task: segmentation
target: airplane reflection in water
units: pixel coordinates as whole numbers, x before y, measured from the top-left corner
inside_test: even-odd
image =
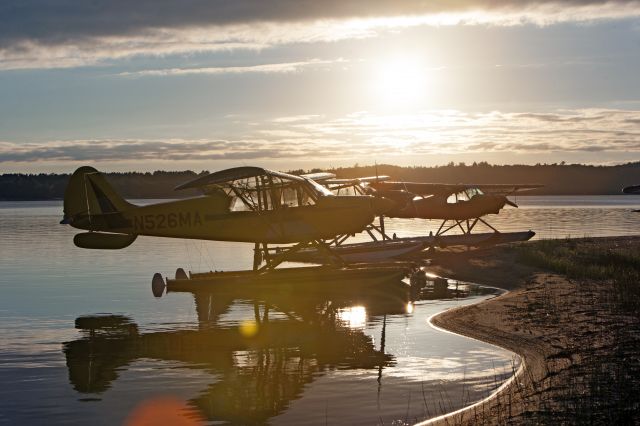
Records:
[[[379,387],[384,369],[394,367],[395,356],[385,352],[386,315],[402,315],[413,311],[412,302],[425,292],[433,294],[433,283],[420,283],[412,289],[384,294],[373,294],[368,296],[284,294],[276,292],[260,295],[260,299],[250,299],[244,294],[211,290],[193,293],[198,320],[198,328],[147,332],[142,332],[130,318],[122,315],[82,316],[76,319],[76,327],[84,332],[84,337],[64,344],[70,383],[77,392],[95,394],[106,393],[125,366],[141,359],[182,362],[189,368],[202,370],[215,376],[214,382],[187,403],[209,420],[237,423],[262,423],[286,410],[290,403],[302,396],[305,386],[332,370],[377,369]],[[363,331],[365,323],[380,319],[384,322],[378,343]],[[470,293],[461,289],[457,295],[464,297]],[[442,296],[452,297],[452,290]],[[237,316],[244,309],[243,318]]]

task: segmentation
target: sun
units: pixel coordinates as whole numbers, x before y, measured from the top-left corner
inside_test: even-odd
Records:
[[[377,102],[382,106],[398,107],[413,106],[427,95],[428,83],[428,73],[424,62],[421,58],[414,56],[395,56],[382,59],[374,63],[372,67],[371,90]]]

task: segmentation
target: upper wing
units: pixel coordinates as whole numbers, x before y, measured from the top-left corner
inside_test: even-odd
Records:
[[[512,194],[518,192],[530,191],[531,190],[543,187],[545,185],[539,184],[480,184],[471,186],[480,189],[482,192],[495,194],[506,195]]]
[[[327,172],[319,172],[315,173],[303,174],[299,176],[318,182],[323,183],[328,180],[335,178],[336,176],[335,174]]]
[[[466,185],[431,183],[402,182],[398,181],[385,181],[383,182],[379,182],[369,183],[377,190],[402,190],[421,196],[425,196],[436,195],[445,196],[462,191],[469,187]]]
[[[387,182],[371,183],[374,188],[382,190],[404,190],[420,196],[428,196],[432,195],[439,196],[447,196],[467,190],[472,189],[478,189],[484,193],[488,193],[506,195],[522,191],[530,190],[544,186],[540,184],[454,184],[432,183],[400,182]]]
[[[380,176],[372,176],[356,178],[361,182],[366,183],[381,182],[388,181],[391,177],[386,175],[382,175]]]
[[[297,181],[304,181],[304,178],[258,167],[245,166],[227,169],[201,176],[176,187],[175,190],[179,190],[191,188],[202,188],[211,185],[224,185],[238,180],[261,176],[268,176]]]
[[[345,187],[357,185],[361,183],[367,183],[371,184],[377,182],[382,182],[391,178],[385,175],[386,176],[373,176],[357,178],[335,178],[323,180],[321,183],[328,186],[334,186]]]

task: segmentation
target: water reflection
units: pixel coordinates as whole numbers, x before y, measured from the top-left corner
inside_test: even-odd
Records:
[[[77,317],[75,325],[83,337],[63,344],[71,386],[86,400],[97,399],[110,389],[128,365],[144,359],[178,362],[189,368],[207,372],[212,378],[210,383],[187,402],[210,421],[223,421],[237,424],[262,423],[284,413],[291,402],[301,397],[310,383],[335,371],[369,371],[377,377],[378,399],[383,385],[383,371],[396,368],[396,356],[385,350],[387,319],[413,312],[414,304],[425,298],[446,297],[467,297],[475,292],[468,285],[452,286],[444,292],[433,279],[411,288],[405,285],[394,285],[383,291],[349,298],[343,294],[262,294],[260,299],[251,299],[228,292],[202,291],[192,293],[198,320],[196,328],[141,332],[133,319],[127,316],[102,314]],[[382,318],[382,325],[378,337],[366,334],[365,325]],[[395,372],[396,377],[402,376],[403,372]]]
[[[179,361],[214,375],[218,378],[190,402],[209,420],[222,420],[237,423],[261,423],[283,411],[290,401],[299,397],[305,385],[311,382],[315,376],[329,369],[372,369],[393,365],[393,356],[375,348],[372,338],[352,326],[363,321],[366,315],[364,306],[345,307],[348,301],[279,297],[266,301],[252,301],[252,313],[237,318],[234,324],[219,325],[218,321],[233,305],[250,306],[246,301],[215,297],[213,292],[194,293],[199,326],[196,330],[172,330],[140,334],[136,325],[130,318],[119,315],[104,315],[84,316],[76,319],[76,327],[85,332],[82,338],[64,344],[70,382],[75,390],[81,393],[99,394],[107,391],[124,366],[136,360],[145,358]],[[354,316],[349,320],[344,320],[350,311]]]

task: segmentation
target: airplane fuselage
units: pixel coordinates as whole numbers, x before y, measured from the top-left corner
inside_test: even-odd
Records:
[[[469,200],[460,201],[453,203],[448,203],[446,197],[434,196],[426,198],[416,198],[400,208],[390,211],[386,215],[390,217],[405,218],[440,219],[441,220],[462,220],[475,218],[490,214],[497,214],[503,208],[506,203],[506,197],[501,195],[482,194],[475,196]]]
[[[314,206],[284,207],[273,210],[253,211],[228,211],[211,197],[199,197],[144,206],[134,207],[126,210],[92,215],[81,215],[74,217],[70,224],[76,228],[94,231],[124,234],[195,239],[283,244],[330,238],[338,234],[358,233],[374,220],[373,197],[333,197],[319,198]]]

